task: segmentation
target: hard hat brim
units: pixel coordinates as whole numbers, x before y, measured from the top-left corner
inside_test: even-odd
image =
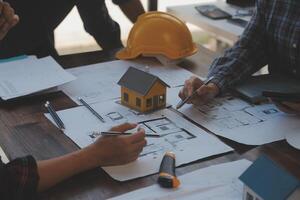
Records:
[[[190,49],[184,53],[183,53],[180,55],[175,55],[170,52],[170,53],[164,51],[158,52],[156,51],[158,50],[153,51],[149,50],[139,51],[134,52],[130,51],[131,50],[125,47],[116,53],[116,58],[120,59],[121,60],[133,59],[136,58],[144,53],[148,54],[152,54],[155,55],[155,54],[159,55],[163,55],[170,59],[179,59],[187,57],[197,53],[198,49],[196,44],[194,42],[192,48],[193,49]]]

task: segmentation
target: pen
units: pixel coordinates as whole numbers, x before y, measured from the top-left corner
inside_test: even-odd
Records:
[[[61,131],[64,132],[65,128],[65,125],[64,124],[55,111],[49,101],[48,100],[45,104],[45,106],[53,119]]]
[[[197,95],[197,90],[195,90],[192,94],[183,100],[182,100],[176,105],[176,109],[180,109],[182,106],[196,95]],[[205,80],[203,84],[204,85],[210,84],[209,83],[214,77],[215,76],[211,76],[211,77]]]
[[[126,132],[122,133],[123,132],[111,131],[107,131],[105,132],[101,132],[101,135],[106,136],[111,136],[126,135],[131,135],[135,133]],[[161,135],[153,134],[145,134],[146,138],[147,137],[159,138],[160,136]]]
[[[98,113],[86,102],[81,98],[78,98],[78,99],[88,110],[102,122],[105,123],[105,121],[102,116]]]

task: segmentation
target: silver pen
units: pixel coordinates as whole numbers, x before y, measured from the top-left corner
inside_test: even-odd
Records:
[[[197,90],[195,90],[192,94],[183,100],[182,100],[176,105],[176,109],[180,109],[183,105],[195,96],[197,95]],[[215,77],[213,76],[210,77],[204,81],[203,85],[206,85],[210,83],[210,81]]]

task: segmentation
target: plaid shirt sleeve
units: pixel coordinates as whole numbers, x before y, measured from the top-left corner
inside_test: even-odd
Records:
[[[39,179],[37,169],[37,165],[35,159],[31,156],[20,158],[14,160],[7,164],[3,164],[0,159],[0,200],[31,200],[36,198],[37,192],[38,181]]]
[[[220,89],[221,93],[230,86],[234,84],[252,74],[267,64],[267,57],[265,51],[267,47],[265,36],[266,35],[265,24],[265,18],[264,14],[266,10],[265,0],[258,0],[257,3],[256,8],[251,20],[245,30],[241,37],[234,46],[226,51],[224,55],[216,59],[212,64],[209,71],[208,77],[215,76],[211,82],[216,84]]]

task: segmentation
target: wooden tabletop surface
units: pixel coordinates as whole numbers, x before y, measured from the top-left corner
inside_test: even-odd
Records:
[[[34,156],[37,160],[48,159],[71,152],[79,148],[68,138],[64,135],[44,117],[45,108],[42,106],[46,100],[50,100],[57,110],[66,109],[77,105],[62,92],[54,93],[22,98],[8,103],[0,103],[0,145],[7,154],[10,159],[12,159],[30,154]],[[70,179],[61,183],[48,191],[40,195],[40,199],[71,200],[94,200],[105,199],[156,183],[157,175],[152,175],[147,177],[121,183],[112,179],[102,170],[98,168],[93,170],[77,175]],[[236,150],[230,153],[211,157],[177,168],[178,175],[215,164],[246,158],[250,160],[255,160],[260,154],[266,154],[300,179],[300,151],[295,149],[288,145],[286,141],[277,142],[260,146],[250,146],[244,145],[219,137],[224,142]],[[62,56],[56,59],[60,64],[66,68],[107,61],[113,59],[113,53],[104,53],[100,52],[95,52]],[[181,66],[201,76],[206,75],[208,66],[216,55],[212,52],[200,46],[199,54],[184,60]]]

